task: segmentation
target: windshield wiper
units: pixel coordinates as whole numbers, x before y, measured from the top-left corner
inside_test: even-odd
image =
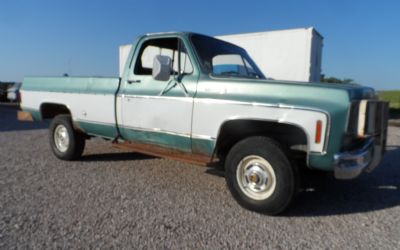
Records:
[[[236,77],[240,78],[257,79],[261,79],[261,76],[258,74],[253,72],[249,72],[249,74],[247,75],[240,74],[239,72],[235,71],[227,71],[217,74],[210,74],[216,77],[220,76],[223,77]]]
[[[236,71],[226,71],[222,72],[219,74],[217,75],[229,75],[240,76],[240,73]]]

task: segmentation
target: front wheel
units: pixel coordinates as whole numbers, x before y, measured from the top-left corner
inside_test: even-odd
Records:
[[[288,206],[292,200],[297,190],[297,172],[290,162],[278,143],[269,138],[260,136],[255,136],[244,139],[233,146],[227,156],[225,166],[227,184],[233,196],[239,204],[248,209],[270,215],[275,215],[284,211]]]
[[[63,160],[75,160],[79,158],[82,154],[85,146],[85,135],[79,132],[74,129],[72,123],[70,115],[57,115],[52,121],[50,125],[50,131],[49,136],[51,149],[56,157]]]

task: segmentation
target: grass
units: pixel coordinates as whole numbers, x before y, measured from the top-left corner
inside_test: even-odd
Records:
[[[390,119],[400,119],[400,90],[392,90],[390,91],[379,91],[378,93],[381,100],[389,101],[389,108],[390,106],[389,115]]]
[[[379,91],[378,93],[381,100],[389,101],[390,103],[390,108],[395,109],[400,109],[400,90],[394,90],[390,91]]]

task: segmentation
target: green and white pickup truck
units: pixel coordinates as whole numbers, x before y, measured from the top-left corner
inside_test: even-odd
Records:
[[[74,160],[80,157],[84,149],[86,138],[99,137],[110,140],[116,146],[129,148],[133,151],[205,165],[224,164],[227,185],[235,199],[246,208],[272,215],[282,212],[290,203],[298,188],[300,166],[306,166],[311,169],[332,171],[338,179],[353,179],[365,170],[370,171],[380,163],[386,143],[388,103],[379,101],[373,89],[356,85],[307,83],[267,80],[244,50],[238,46],[200,34],[179,32],[143,35],[134,42],[122,78],[63,77],[26,77],[21,88],[22,103],[19,120],[33,120],[52,119],[50,127],[50,142],[53,153],[59,158],[65,160]]]

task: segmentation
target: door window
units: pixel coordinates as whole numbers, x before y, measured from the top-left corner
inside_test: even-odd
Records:
[[[140,51],[135,65],[134,72],[137,75],[152,75],[153,61],[155,56],[160,55],[168,56],[171,58],[173,67],[171,74],[177,74],[179,69],[178,65],[179,49],[180,51],[180,74],[191,74],[193,71],[192,63],[191,62],[186,49],[182,41],[177,38],[165,38],[161,39],[154,39],[144,42]]]

